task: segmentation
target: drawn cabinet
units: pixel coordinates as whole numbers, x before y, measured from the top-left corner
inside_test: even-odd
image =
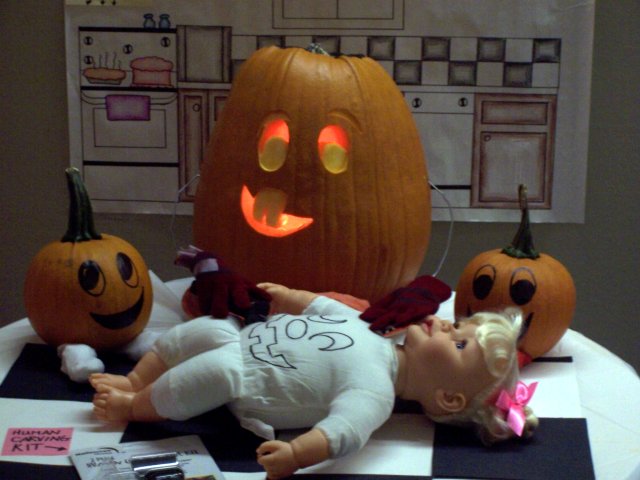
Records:
[[[177,27],[178,41],[178,56],[179,64],[178,79],[182,82],[196,82],[225,83],[230,81],[231,75],[231,28],[220,26],[187,26],[181,25]]]
[[[453,207],[464,208],[469,206],[469,186],[471,182],[471,171],[474,116],[474,93],[428,92],[405,92],[405,98],[410,108],[417,126],[428,164],[429,180],[439,188],[446,192],[447,198]],[[438,195],[432,197],[433,206],[446,206]]]
[[[556,102],[556,95],[475,94],[474,143],[472,165],[471,206],[486,208],[517,208],[518,204],[517,192],[519,184],[527,184],[530,208],[551,208],[551,200]]]
[[[179,159],[180,169],[180,178],[181,200],[194,200],[197,183],[192,181],[199,172],[201,162],[204,156],[209,137],[215,123],[221,112],[229,93],[228,89],[213,90],[201,89],[180,89],[179,94],[179,133],[180,155]]]

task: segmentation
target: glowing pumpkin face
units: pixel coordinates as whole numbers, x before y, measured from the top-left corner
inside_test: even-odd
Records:
[[[547,352],[558,342],[569,326],[573,316],[576,302],[576,291],[571,275],[562,264],[549,255],[538,253],[534,250],[530,230],[528,213],[524,187],[520,191],[523,212],[521,225],[511,245],[504,249],[497,249],[481,253],[469,262],[461,275],[456,290],[455,311],[456,317],[465,317],[480,311],[500,309],[511,306],[515,306],[522,310],[525,320],[526,330],[519,344],[519,349],[531,358],[536,358]]]
[[[194,239],[197,246],[215,252],[253,281],[271,281],[314,291],[332,290],[374,300],[415,278],[426,252],[430,230],[430,200],[424,155],[413,119],[395,83],[375,61],[367,58],[343,57],[336,58],[295,48],[285,49],[270,47],[257,52],[245,62],[235,81],[220,120],[216,124],[201,173],[194,209]]]
[[[148,322],[152,304],[152,285],[145,262],[135,248],[125,241],[115,236],[95,233],[91,218],[90,205],[77,171],[67,172],[72,199],[69,229],[62,241],[50,243],[35,256],[28,269],[24,289],[24,300],[29,319],[35,331],[47,343],[54,345],[66,343],[83,343],[100,350],[118,347],[132,340],[142,331]]]

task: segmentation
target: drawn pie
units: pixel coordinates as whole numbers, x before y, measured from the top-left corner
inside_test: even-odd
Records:
[[[89,83],[94,84],[119,85],[126,76],[125,70],[105,68],[88,68],[83,71],[83,75]]]

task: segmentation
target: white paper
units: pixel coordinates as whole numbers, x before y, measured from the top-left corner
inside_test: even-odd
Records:
[[[66,1],[66,38],[71,164],[81,169],[96,211],[130,213],[172,213],[191,214],[196,183],[187,185],[196,175],[210,133],[228,95],[234,70],[257,49],[265,45],[304,46],[316,40],[333,54],[363,54],[375,58],[397,82],[417,123],[432,180],[444,193],[457,221],[518,221],[517,184],[528,184],[532,222],[584,222],[594,1],[534,0],[507,3],[501,0],[375,0],[234,0],[146,0],[107,2],[101,7]],[[448,221],[450,214],[445,201],[434,191],[432,218]],[[143,58],[155,65],[136,69],[134,60]]]

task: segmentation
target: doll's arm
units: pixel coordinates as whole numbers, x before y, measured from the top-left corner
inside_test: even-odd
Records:
[[[270,298],[268,294],[249,281],[231,270],[222,259],[210,252],[204,251],[194,246],[189,246],[188,248],[179,250],[175,263],[190,269],[195,277],[189,290],[197,300],[196,312],[189,312],[198,315],[211,315],[216,318],[225,318],[231,312],[244,317],[246,323],[253,323],[257,321],[264,321],[264,317],[268,311]]]
[[[322,462],[330,457],[329,443],[327,438],[320,429],[313,429],[297,437],[290,442],[286,442],[275,440],[262,443],[257,450],[258,462],[265,468],[269,480],[275,480],[288,477],[293,474],[296,470]]]
[[[291,289],[282,285],[267,282],[256,285],[260,288],[266,291],[271,297],[271,314],[282,313],[297,314],[301,314],[306,308],[318,295],[309,291],[301,290]]]

